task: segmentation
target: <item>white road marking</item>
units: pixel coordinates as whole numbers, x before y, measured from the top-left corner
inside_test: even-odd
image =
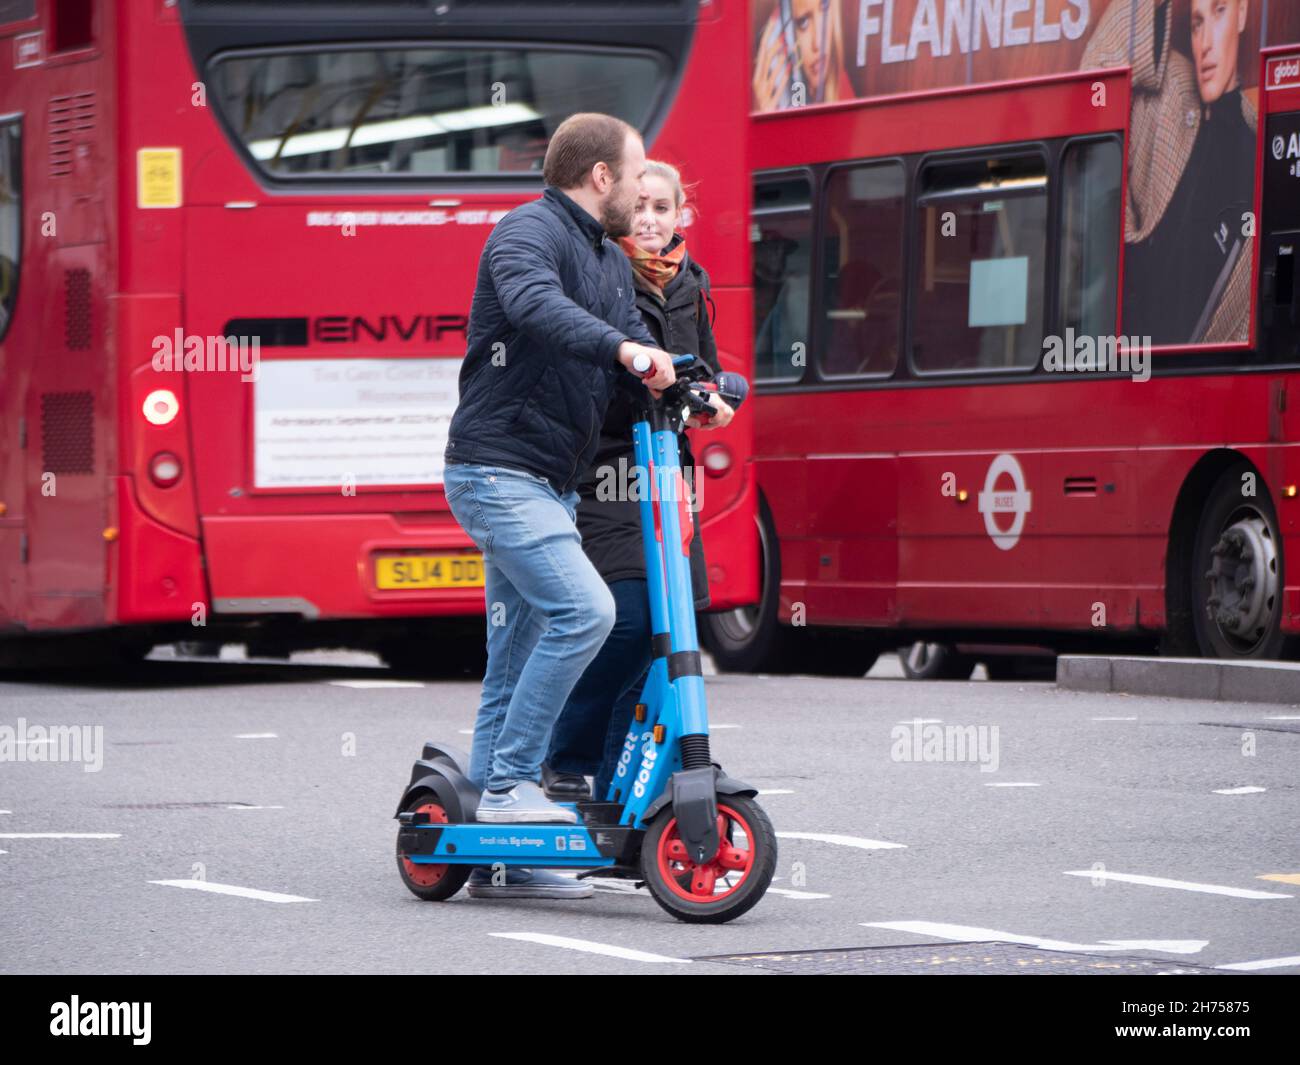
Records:
[[[1037,787],[1042,786],[1038,783],[1028,782],[992,782],[983,785],[987,787],[1006,787],[1010,788],[1023,787]]]
[[[457,734],[464,735],[474,735],[474,729],[460,729]]]
[[[758,792],[759,795],[772,795],[791,794],[796,793],[791,789],[760,789]]]
[[[1095,722],[1106,722],[1129,721],[1137,721],[1138,717],[1094,717],[1090,719]]]
[[[831,898],[832,896],[828,894],[802,891],[793,889],[781,888],[769,886],[767,890],[768,894],[778,894],[789,898],[810,900]]]
[[[319,900],[293,895],[267,891],[251,888],[192,879],[168,880],[150,881],[149,883],[180,888],[241,897],[276,903],[314,902]]]
[[[1209,941],[1195,940],[1105,940],[1096,944],[1078,943],[1024,935],[976,926],[967,926],[942,922],[918,921],[898,921],[894,922],[862,922],[862,926],[907,932],[953,941],[993,941],[1025,944],[1049,951],[1085,952],[1131,950],[1152,950],[1161,952],[1186,954],[1197,953],[1207,945]]]
[[[232,804],[224,807],[229,810],[278,810],[286,808],[281,805],[271,805],[267,806],[259,805],[250,805]]]
[[[874,840],[858,837],[835,834],[796,832],[776,832],[777,838],[805,840],[829,843],[866,850],[906,848],[906,845],[892,842]]]
[[[1300,715],[1270,715],[1266,718],[1269,720],[1294,721],[1300,721]]]
[[[656,963],[689,964],[690,959],[672,957],[591,941],[547,934],[526,932],[516,933],[498,933],[488,933],[494,937],[535,943],[612,957],[630,961]]]
[[[710,731],[725,729],[738,729],[743,727],[735,724],[720,724],[710,723],[708,727]]]
[[[7,814],[11,814],[12,812],[13,811],[2,809],[0,809],[0,815]]]
[[[122,835],[115,833],[36,833],[0,833],[0,839],[119,839]]]
[[[1225,964],[1216,966],[1217,969],[1242,971],[1255,971],[1275,968],[1300,967],[1300,955],[1294,956]]]
[[[895,724],[903,725],[937,724],[942,723],[942,719],[934,719],[914,718],[899,721]]]
[[[247,734],[237,734],[234,738],[241,739],[263,739],[278,738],[278,735],[274,733],[251,733]]]
[[[332,680],[327,682],[331,685],[357,689],[406,688],[421,688],[425,686],[423,682],[413,681],[385,680]]]
[[[1065,872],[1065,875],[1093,878],[1197,892],[1253,899],[1284,899],[1294,897],[1288,894],[1190,882],[1135,874],[1117,873],[1104,870],[1079,870]]]
[[[1243,786],[1241,787],[1222,789],[1214,789],[1214,794],[1231,795],[1261,793],[1266,791],[1264,787],[1250,786]]]

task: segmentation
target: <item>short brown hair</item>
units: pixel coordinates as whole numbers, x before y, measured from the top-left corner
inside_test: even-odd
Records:
[[[605,162],[616,180],[620,179],[623,156],[629,134],[636,134],[636,129],[622,120],[602,113],[579,113],[571,116],[559,126],[550,140],[543,166],[543,177],[547,184],[560,189],[579,188],[597,163]]]

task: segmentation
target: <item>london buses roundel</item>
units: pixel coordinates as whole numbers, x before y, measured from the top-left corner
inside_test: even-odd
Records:
[[[1032,493],[1027,490],[1023,469],[1014,455],[1005,453],[997,455],[989,466],[983,490],[978,497],[978,510],[983,515],[986,531],[1000,550],[1011,550],[1019,541],[1027,516],[1031,509]],[[1013,514],[1009,529],[1004,530],[1000,527],[998,515]],[[999,480],[1005,477],[1011,481],[1011,490],[999,486]]]

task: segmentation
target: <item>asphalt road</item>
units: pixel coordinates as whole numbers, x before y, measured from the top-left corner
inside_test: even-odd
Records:
[[[761,974],[773,972],[1237,972],[1220,966],[1266,963],[1254,972],[1300,974],[1300,708],[1062,692],[1049,683],[906,682],[888,661],[863,680],[725,675],[708,678],[714,759],[765,792],[760,799],[782,837],[774,890],[749,914],[726,926],[680,925],[631,884],[611,885],[587,900],[420,902],[404,889],[394,867],[395,805],[423,740],[440,738],[468,748],[478,685],[435,681],[402,683],[365,656],[317,653],[286,664],[169,660],[162,648],[129,676],[78,680],[67,675],[0,677],[0,727],[72,725],[102,726],[99,770],[89,746],[78,761],[38,761],[39,741],[13,748],[0,770],[0,970],[6,973],[635,972]],[[950,725],[978,741],[966,751],[943,747]],[[292,902],[209,890],[219,885],[296,897]]]

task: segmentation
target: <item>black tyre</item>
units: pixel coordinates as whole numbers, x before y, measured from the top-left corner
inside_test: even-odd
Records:
[[[412,862],[398,851],[396,859],[399,874],[406,887],[419,898],[426,901],[443,901],[455,895],[465,883],[471,872],[471,866],[458,864],[446,864],[436,865]],[[433,823],[448,823],[449,818],[444,808],[432,792],[424,791],[412,796],[403,809],[408,812],[426,812]]]
[[[878,647],[864,634],[849,630],[821,627],[796,627],[782,624],[778,619],[781,571],[778,539],[772,516],[765,500],[760,495],[757,522],[760,545],[760,600],[758,605],[696,615],[701,644],[710,653],[719,671],[749,673],[803,673],[828,676],[862,676],[871,668],[879,654]]]
[[[995,681],[1047,681],[1054,680],[1056,675],[1056,659],[1052,656],[1012,656],[986,659],[984,663],[990,680]]]
[[[1296,657],[1297,641],[1281,632],[1284,579],[1283,547],[1275,508],[1255,470],[1241,462],[1225,470],[1212,487],[1195,534],[1189,572],[1185,575],[1189,595],[1191,628],[1196,648],[1203,657],[1234,659],[1275,659]],[[1251,484],[1251,476],[1256,495],[1244,495],[1244,486]]]
[[[951,645],[918,641],[908,647],[900,650],[899,657],[904,674],[908,680],[969,680],[977,662],[967,656],[960,654]]]
[[[223,645],[222,641],[200,640],[190,640],[188,641],[178,641],[175,646],[178,654],[188,657],[218,658]]]
[[[724,923],[739,917],[759,902],[769,886],[776,867],[777,847],[775,832],[763,809],[749,797],[720,794],[717,798],[720,841],[718,852],[705,864],[697,866],[687,856],[676,830],[676,818],[671,806],[660,811],[647,832],[641,848],[640,865],[643,878],[655,901],[676,919],[689,923]]]
[[[426,639],[406,638],[387,642],[380,646],[379,653],[387,665],[396,672],[419,677],[442,679],[482,679],[486,668],[486,646],[483,634],[479,633],[475,638],[456,636],[439,639],[435,634]]]

